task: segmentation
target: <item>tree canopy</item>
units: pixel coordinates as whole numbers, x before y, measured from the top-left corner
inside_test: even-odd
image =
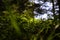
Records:
[[[35,1],[31,2],[28,0],[0,0],[0,40],[60,40],[60,30],[59,32],[60,28],[60,16],[59,18],[60,14],[60,11],[59,13],[60,9],[59,8],[59,12],[58,10],[56,14],[55,13],[55,8],[57,4],[60,8],[60,6],[59,2],[60,4],[59,0],[58,1],[56,0],[57,2],[58,3],[54,4],[54,0],[50,2],[52,3],[51,4],[54,6],[50,6],[53,8],[51,9],[49,5],[49,10],[47,5],[49,4],[45,4],[49,1],[47,0]],[[52,14],[48,12],[53,12],[53,15],[51,15],[55,18],[54,19],[50,19],[44,20],[46,19],[39,19],[41,18],[37,19],[34,17],[40,15],[40,17],[43,13],[44,15],[46,11],[48,15],[49,14]],[[47,11],[45,7],[47,6]],[[57,14],[59,15],[56,15]]]

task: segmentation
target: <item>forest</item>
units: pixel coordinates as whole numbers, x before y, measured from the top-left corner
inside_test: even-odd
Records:
[[[60,0],[0,0],[0,40],[60,40]]]

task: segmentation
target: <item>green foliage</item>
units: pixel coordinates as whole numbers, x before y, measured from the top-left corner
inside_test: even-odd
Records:
[[[2,0],[2,1],[4,4],[5,8],[3,9],[6,9],[2,11],[1,9],[0,14],[1,15],[0,18],[0,33],[1,37],[0,35],[0,40],[55,40],[53,39],[57,36],[59,38],[60,38],[60,34],[59,30],[57,34],[56,31],[57,30],[58,30],[59,27],[60,29],[59,24],[60,26],[59,22],[52,20],[48,20],[44,21],[39,19],[40,20],[34,19],[33,8],[34,10],[34,4],[29,2],[26,0],[15,0],[17,1],[11,0]],[[58,25],[57,29],[54,27],[57,25]],[[12,4],[12,2],[13,2],[13,3]]]

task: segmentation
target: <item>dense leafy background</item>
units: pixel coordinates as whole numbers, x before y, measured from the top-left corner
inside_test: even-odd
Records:
[[[60,30],[59,32],[60,28],[60,23],[59,22],[60,20],[51,19],[53,20],[49,19],[44,21],[44,20],[39,19],[35,19],[34,16],[34,12],[33,14],[34,9],[37,5],[33,3],[31,3],[27,0],[0,0],[0,40],[60,40]],[[58,16],[57,18],[59,18]]]

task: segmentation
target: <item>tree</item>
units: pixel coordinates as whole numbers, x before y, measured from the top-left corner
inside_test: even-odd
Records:
[[[28,1],[28,0],[0,0],[0,4],[1,4],[0,8],[1,10],[0,10],[0,34],[1,36],[0,36],[0,40],[55,40],[55,38],[59,40],[58,38],[60,38],[60,33],[58,29],[60,25],[59,22],[57,22],[57,20],[53,19],[53,20],[49,19],[44,21],[44,20],[41,20],[41,19],[36,19],[34,18],[34,13],[33,13],[37,5],[40,6],[40,4],[36,4]],[[42,10],[43,13],[43,10],[42,9],[44,9],[42,8],[41,10]],[[45,5],[44,3],[42,4],[41,5],[43,5],[44,4]],[[40,10],[37,11],[41,12]],[[54,6],[53,6],[53,9],[54,9]],[[45,0],[44,0],[45,1]],[[4,34],[3,33],[4,33]],[[56,38],[57,37],[57,38]]]

